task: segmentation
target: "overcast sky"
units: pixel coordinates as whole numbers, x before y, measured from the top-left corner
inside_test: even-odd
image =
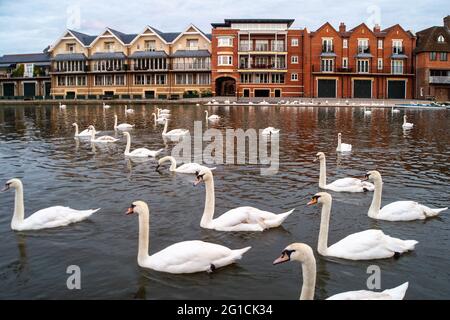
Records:
[[[40,52],[48,45],[52,44],[64,31],[67,27],[86,33],[94,35],[102,31],[108,26],[126,33],[139,33],[147,24],[163,31],[181,31],[191,23],[210,34],[210,22],[222,22],[224,18],[292,18],[296,20],[294,26],[314,30],[328,20],[336,27],[343,20],[349,29],[362,22],[369,24],[380,23],[383,28],[399,23],[407,30],[417,31],[433,25],[442,25],[442,17],[450,13],[448,0],[417,0],[413,1],[397,0],[376,0],[372,1],[356,0],[308,0],[304,1],[292,0],[263,0],[259,1],[231,0],[149,0],[143,1],[120,0],[0,0],[0,54]]]

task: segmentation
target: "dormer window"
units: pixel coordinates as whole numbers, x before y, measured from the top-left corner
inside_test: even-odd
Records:
[[[104,50],[107,52],[114,52],[114,42],[105,42],[104,45]]]
[[[445,41],[444,37],[442,36],[444,35],[440,35],[437,40],[439,43],[444,43]]]
[[[69,43],[67,44],[66,45],[66,52],[73,53],[75,52],[75,44],[73,43]]]

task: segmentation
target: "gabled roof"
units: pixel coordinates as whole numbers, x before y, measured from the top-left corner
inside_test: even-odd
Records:
[[[67,31],[73,35],[76,38],[85,46],[89,46],[96,38],[96,36],[93,36],[89,35],[76,31],[68,29]]]
[[[390,32],[393,32],[395,28],[399,28],[399,29],[410,37],[412,38],[415,36],[409,31],[407,31],[402,28],[400,24],[396,24],[394,25],[389,27],[383,30],[382,31],[383,36],[387,36]]]
[[[183,32],[179,33],[177,37],[170,42],[175,42],[181,37],[185,34],[187,34],[190,29],[192,29],[197,33],[204,37],[208,42],[211,42],[211,39],[207,37],[207,35],[193,24],[190,24]]]
[[[372,29],[370,29],[364,22],[356,26],[350,30],[348,31],[351,33],[355,32],[357,29],[362,28],[366,28],[372,35],[376,36]]]
[[[137,35],[138,34],[126,34],[122,32],[109,28],[107,29],[118,38],[125,44],[130,44]]]
[[[145,34],[146,30],[151,32],[155,35],[163,42],[167,44],[169,43],[178,36],[179,32],[175,33],[164,33],[157,29],[150,26],[146,26],[143,31],[136,35],[133,39],[129,44],[133,44],[138,38],[142,36],[148,35],[150,34]]]
[[[91,42],[90,46],[92,47],[97,41],[103,37],[104,37],[105,33],[109,33],[117,40],[123,45],[126,45],[122,39],[121,40],[121,36],[125,36],[125,34],[115,30],[108,27],[96,37],[94,41]]]
[[[424,52],[450,52],[450,30],[445,27],[441,26],[435,26],[423,30],[416,33],[417,38],[416,47],[414,51],[415,53]],[[437,40],[441,34],[444,38],[444,43],[439,43]]]
[[[50,55],[46,53],[33,53],[29,54],[10,54],[0,57],[0,63],[3,64],[27,63],[48,62],[50,61]]]
[[[325,23],[316,30],[315,31],[310,33],[312,35],[313,35],[323,29],[328,26],[330,28],[337,34],[341,34],[328,22]]]

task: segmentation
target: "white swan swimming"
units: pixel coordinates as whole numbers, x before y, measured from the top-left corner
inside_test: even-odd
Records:
[[[117,139],[111,136],[102,136],[97,138],[95,137],[96,133],[94,126],[90,125],[89,128],[91,132],[91,142],[106,143],[110,143],[118,141],[120,139]]]
[[[364,114],[367,115],[371,115],[372,111],[370,109],[366,109],[366,107],[364,107],[363,111],[364,109]]]
[[[263,129],[261,133],[263,135],[274,135],[279,133],[280,131],[280,129],[277,129],[273,127],[268,127],[264,129]]]
[[[84,130],[81,132],[79,132],[79,129],[77,123],[74,123],[71,125],[75,127],[75,133],[74,137],[91,137],[91,133],[89,128]],[[99,133],[102,131],[99,131],[95,133]]]
[[[139,246],[137,260],[139,267],[147,268],[162,272],[177,274],[203,272],[211,272],[219,268],[233,263],[242,258],[242,255],[248,251],[251,247],[236,250],[232,250],[224,246],[197,240],[178,242],[150,256],[149,255],[149,209],[146,203],[142,201],[135,201],[127,211],[127,215],[137,213],[139,220]]]
[[[105,103],[104,101],[103,103],[103,107],[104,109],[108,109],[112,107],[111,106],[106,104]]]
[[[322,206],[321,219],[318,244],[318,251],[320,255],[353,260],[367,260],[389,258],[414,249],[418,242],[414,240],[403,240],[386,235],[380,230],[371,229],[349,235],[338,242],[328,247],[328,236],[329,222],[331,213],[332,199],[331,195],[325,192],[320,192],[313,196],[312,200],[307,204],[310,205],[320,203]]]
[[[161,165],[165,162],[170,161],[171,163],[171,167],[170,165],[169,171],[180,173],[193,174],[200,171],[202,169],[206,167],[196,163],[185,163],[180,166],[177,169],[177,164],[175,158],[171,156],[167,156],[158,160],[158,164],[156,170],[158,170]],[[217,168],[213,167],[215,168],[210,168],[210,170],[214,170]]]
[[[118,125],[118,118],[116,114],[114,116],[115,121],[114,122],[114,129],[117,130],[128,130],[133,128],[135,126],[127,123],[122,123]]]
[[[134,109],[130,108],[129,109],[127,105],[125,105],[125,113],[130,113],[128,114],[134,113]]]
[[[160,124],[164,124],[166,120],[167,119],[163,117],[157,118],[157,117],[155,113],[152,113],[152,115],[154,119],[154,123],[155,125]]]
[[[326,158],[324,152],[318,152],[314,161],[315,163],[318,159],[320,163],[319,188],[324,189],[331,190],[337,192],[360,192],[373,191],[375,186],[371,183],[360,179],[354,178],[349,177],[336,180],[330,184],[326,184]]]
[[[414,125],[413,123],[408,123],[407,120],[407,115],[404,115],[404,121],[402,127],[404,129],[412,129]]]
[[[61,103],[60,101],[59,104],[59,108],[62,109],[66,109],[66,105]]]
[[[275,265],[291,261],[297,261],[301,263],[302,267],[302,277],[303,281],[300,300],[313,300],[314,298],[316,281],[316,261],[311,247],[303,243],[292,243],[283,250],[280,257],[276,259],[273,263]],[[382,292],[377,292],[365,290],[343,292],[327,298],[327,300],[402,300],[408,287],[408,282],[407,282],[395,288],[386,290]]]
[[[158,117],[165,116],[170,116],[171,111],[168,109],[163,109],[157,108]]]
[[[337,152],[351,152],[352,148],[352,145],[350,144],[342,143],[341,140],[342,134],[340,133],[338,133],[338,145],[336,149]]]
[[[176,138],[189,134],[189,130],[185,129],[174,129],[167,132],[168,127],[169,119],[166,119],[163,132],[162,131],[162,135],[163,137]]]
[[[394,113],[398,113],[401,111],[399,109],[395,109],[393,105],[391,108],[391,112]]]
[[[404,221],[421,220],[436,216],[442,211],[449,209],[447,208],[437,208],[433,209],[413,201],[397,201],[389,204],[380,209],[381,205],[382,187],[382,179],[381,174],[377,171],[370,171],[366,174],[366,178],[374,181],[375,189],[371,205],[368,212],[368,216],[374,219],[392,221]]]
[[[19,179],[12,179],[6,182],[5,187],[2,191],[8,190],[11,188],[15,188],[15,205],[14,214],[11,223],[11,229],[16,231],[35,230],[65,226],[77,222],[84,220],[100,209],[81,210],[77,210],[61,206],[55,206],[39,210],[33,214],[26,218],[25,219],[24,206],[23,185]]]
[[[124,152],[125,157],[126,156],[133,157],[155,157],[161,153],[164,149],[160,149],[156,151],[153,151],[146,148],[139,148],[134,150],[130,152],[131,142],[131,137],[128,131],[123,133],[124,134],[127,140],[126,148]]]
[[[214,114],[210,116],[207,115],[209,115],[207,110],[203,111],[205,112],[205,116],[206,120],[215,121],[220,120],[220,116]]]
[[[253,207],[240,207],[227,211],[218,218],[214,219],[215,201],[215,195],[213,174],[209,168],[204,168],[197,173],[197,178],[194,185],[204,182],[206,191],[205,206],[203,215],[201,220],[200,227],[208,229],[213,229],[219,231],[262,231],[266,229],[273,228],[280,226],[284,221],[295,209],[279,214],[275,214],[267,211],[263,211]]]

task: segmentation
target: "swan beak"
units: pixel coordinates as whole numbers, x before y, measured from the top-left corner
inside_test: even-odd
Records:
[[[316,158],[313,159],[313,162],[317,162],[319,160],[317,156]]]
[[[156,167],[155,171],[159,171],[160,166],[159,163]]]
[[[283,263],[290,261],[290,259],[289,255],[285,254],[284,252],[280,257],[273,261],[273,265],[275,265]]]
[[[0,190],[0,192],[4,192],[10,189],[10,185],[8,184],[6,184],[5,187]]]
[[[367,174],[360,179],[363,181],[369,180],[369,175]]]
[[[133,207],[129,207],[127,211],[126,210],[126,215],[130,215],[134,213],[134,208]]]
[[[198,178],[193,182],[193,186],[195,187],[196,186],[202,182],[202,178],[200,177]]]
[[[316,197],[313,197],[307,204],[308,206],[311,205],[317,204],[317,202],[318,202]]]

